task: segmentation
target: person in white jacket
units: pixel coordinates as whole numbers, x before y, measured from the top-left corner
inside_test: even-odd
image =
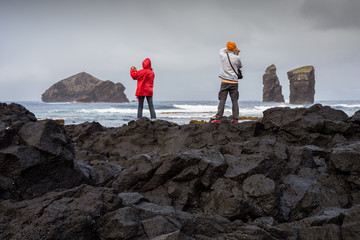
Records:
[[[231,122],[237,123],[239,118],[239,108],[238,101],[239,97],[238,86],[238,71],[242,66],[240,58],[238,55],[240,51],[237,47],[235,43],[231,42],[226,43],[226,48],[220,49],[220,63],[221,61],[219,76],[221,80],[221,85],[220,90],[218,96],[219,100],[218,111],[214,118],[217,118],[211,122],[214,123],[220,123],[220,120],[223,116],[227,96],[229,93],[232,103],[232,118]]]

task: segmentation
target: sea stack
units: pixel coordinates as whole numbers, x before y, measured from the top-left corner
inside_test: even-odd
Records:
[[[108,80],[106,81],[101,80],[85,72],[80,73],[72,76],[62,80],[53,85],[42,94],[42,102],[84,102],[88,103],[93,102],[117,102],[115,103],[129,102],[124,92],[125,88],[123,84],[119,83],[114,83]]]
[[[290,83],[290,104],[301,104],[312,103],[314,102],[315,88],[315,78],[314,67],[312,66],[304,66],[290,71],[287,73]]]
[[[267,68],[264,75],[263,76],[263,102],[284,102],[284,97],[282,93],[282,87],[279,82],[279,80],[276,74],[276,66],[273,64]]]

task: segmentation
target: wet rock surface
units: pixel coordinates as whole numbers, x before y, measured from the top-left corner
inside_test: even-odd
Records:
[[[341,111],[318,105],[307,108],[275,108],[265,111],[263,120],[234,124],[228,123],[179,125],[161,120],[153,121],[142,118],[117,128],[105,128],[96,122],[62,127],[52,120],[39,121],[30,113],[19,105],[0,104],[0,239],[7,239],[290,239],[359,239],[360,213],[360,122],[356,114],[350,117]]]

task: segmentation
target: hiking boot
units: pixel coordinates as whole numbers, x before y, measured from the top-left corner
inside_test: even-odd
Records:
[[[210,122],[212,123],[220,123],[220,121],[216,119],[212,121]]]

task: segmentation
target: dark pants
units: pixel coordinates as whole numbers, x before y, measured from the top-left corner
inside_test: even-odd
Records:
[[[152,96],[146,96],[147,102],[149,107],[151,118],[152,119],[156,119],[156,115],[154,109],[152,98]],[[138,108],[137,118],[141,118],[142,117],[143,107],[145,96],[138,96],[139,103]]]
[[[222,117],[224,113],[225,105],[228,93],[229,93],[232,103],[232,117],[234,120],[238,120],[239,116],[239,107],[238,103],[239,95],[238,88],[238,84],[234,83],[226,83],[222,82],[221,85],[218,97],[219,99],[218,111],[216,115],[216,119],[220,119]]]

